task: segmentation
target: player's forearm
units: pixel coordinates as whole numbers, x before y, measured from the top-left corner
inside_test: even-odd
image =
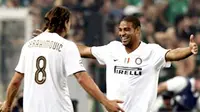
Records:
[[[7,92],[6,103],[7,107],[11,107],[13,101],[19,89],[19,85],[17,84],[15,84],[11,83],[8,88]]]
[[[23,76],[19,76],[21,75],[17,73],[16,72],[10,83],[7,90],[6,101],[6,105],[7,107],[11,107],[13,101],[18,91],[21,84],[21,79],[22,81]]]
[[[184,48],[179,48],[171,50],[166,54],[166,61],[176,61],[184,59],[192,55],[193,53],[191,51],[190,47],[186,47]]]
[[[82,58],[91,58],[95,59],[95,58],[92,54],[91,49],[92,48],[84,45],[76,44],[79,50],[80,54]]]
[[[105,96],[100,90],[99,88],[92,79],[89,75],[88,76],[86,72],[85,74],[80,74],[78,79],[77,77],[77,79],[78,81],[81,86],[92,96],[97,100],[104,105],[106,105],[107,100],[108,100]]]

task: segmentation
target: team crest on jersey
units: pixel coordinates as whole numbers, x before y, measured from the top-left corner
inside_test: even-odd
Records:
[[[142,59],[138,57],[138,58],[135,59],[135,63],[138,65],[140,65],[142,63]]]

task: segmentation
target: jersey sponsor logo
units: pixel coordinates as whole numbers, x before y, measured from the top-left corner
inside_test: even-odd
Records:
[[[136,67],[129,67],[119,66],[115,66],[114,69],[114,73],[117,74],[131,75],[140,76],[142,75],[142,68]]]

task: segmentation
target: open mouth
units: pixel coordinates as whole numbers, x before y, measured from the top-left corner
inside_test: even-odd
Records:
[[[129,38],[127,37],[121,37],[121,41],[124,42],[128,41]]]

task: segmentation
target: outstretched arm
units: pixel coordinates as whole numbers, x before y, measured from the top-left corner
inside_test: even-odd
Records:
[[[194,36],[192,34],[190,37],[189,47],[181,48],[179,48],[171,50],[168,52],[167,53],[165,57],[166,59],[166,61],[178,61],[186,58],[192,55],[193,54],[197,54],[198,52],[198,47],[194,40]]]
[[[80,54],[82,58],[91,58],[95,59],[95,58],[92,54],[91,49],[92,48],[84,45],[78,44],[76,44],[79,50]]]
[[[8,87],[7,91],[6,100],[4,104],[3,105],[2,110],[3,112],[6,111],[4,112],[10,111],[11,106],[14,99],[17,93],[22,81],[24,77],[24,74],[17,72],[16,71]]]

